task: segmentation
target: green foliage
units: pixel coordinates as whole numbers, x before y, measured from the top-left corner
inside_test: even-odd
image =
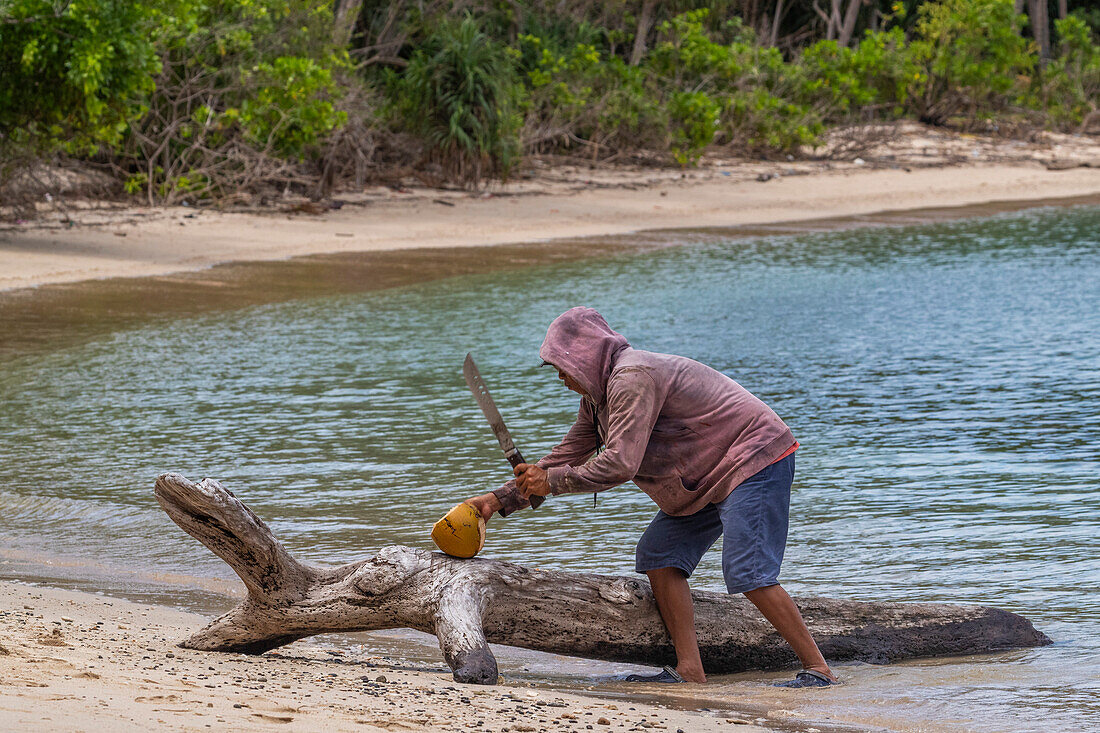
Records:
[[[1091,115],[1096,115],[1100,104],[1100,46],[1093,40],[1089,27],[1083,19],[1076,15],[1070,15],[1066,18],[1056,21],[1055,26],[1059,40],[1058,49],[1059,55],[1049,63],[1039,76],[1039,83],[1028,99],[1032,106],[1042,110],[1055,125],[1073,129],[1086,123]]]
[[[696,163],[699,157],[713,142],[723,114],[723,104],[702,91],[686,92],[677,91],[672,94],[667,108],[674,123],[672,145],[672,153],[675,160],[682,166]]]
[[[934,124],[972,125],[995,114],[1067,129],[1083,129],[1100,118],[1100,12],[1084,0],[1069,0],[1075,14],[1054,24],[1055,57],[1040,68],[1023,18],[1014,15],[1014,0],[897,0],[873,31],[863,10],[855,44],[813,39],[822,26],[810,2],[786,2],[774,48],[761,42],[750,29],[770,29],[767,5],[721,0],[701,4],[678,0],[653,4],[642,19],[642,2],[532,3],[364,0],[359,16],[336,25],[332,0],[0,0],[0,172],[18,169],[15,156],[57,151],[113,164],[123,189],[159,201],[233,196],[240,190],[348,175],[354,169],[357,183],[372,164],[380,119],[389,125],[382,154],[397,164],[433,165],[447,177],[474,186],[509,174],[522,152],[581,154],[594,160],[638,153],[655,154],[687,167],[718,146],[739,153],[797,152],[818,145],[827,126],[910,115]],[[632,54],[638,32],[645,34],[646,54]]]
[[[243,77],[255,85],[253,93],[242,100],[238,120],[246,140],[258,148],[270,147],[279,157],[300,158],[325,135],[344,123],[347,116],[336,108],[332,98],[339,93],[333,81],[333,69],[311,58],[299,56],[281,56],[269,62],[261,62]]]
[[[843,47],[833,40],[822,40],[810,46],[801,53],[797,60],[803,79],[801,90],[801,99],[820,112],[828,121],[845,121],[858,112],[866,116],[877,114],[896,117],[902,114],[908,86],[919,73],[900,28],[895,27],[885,31],[868,31],[855,48]]]
[[[799,77],[796,67],[785,62],[778,49],[763,47],[753,42],[751,35],[744,31],[737,32],[737,40],[724,44],[713,41],[704,28],[707,10],[696,10],[677,16],[661,25],[662,41],[655,47],[647,63],[657,88],[670,90],[669,111],[673,126],[673,155],[682,164],[695,162],[709,144],[716,142],[752,151],[793,151],[804,145],[815,145],[823,128],[820,116],[798,99]]]
[[[149,199],[170,201],[185,197],[224,196],[273,175],[287,176],[293,164],[317,155],[326,137],[346,122],[346,114],[337,107],[343,91],[336,77],[347,66],[346,52],[331,47],[331,10],[323,0],[167,0],[158,6],[158,38],[162,70],[155,78],[156,89],[148,98],[148,113],[132,124],[118,158],[128,176],[127,189],[144,186]]]
[[[908,89],[909,106],[921,120],[933,124],[943,124],[961,113],[969,124],[1005,109],[1018,93],[1021,76],[1031,73],[1035,60],[1028,43],[1018,34],[1024,20],[1015,14],[1013,0],[941,0],[920,5],[916,27],[917,39],[911,43],[910,49],[918,70]]]
[[[1078,18],[1085,24],[1091,35],[1094,43],[1100,43],[1100,7],[1079,7],[1070,14]]]
[[[600,51],[591,43],[577,42],[563,48],[555,47],[552,41],[527,34],[519,38],[519,68],[525,86],[522,102],[524,121],[523,142],[528,149],[544,151],[559,149],[568,150],[580,145],[592,145],[594,152],[664,145],[666,121],[663,110],[652,105],[646,88],[647,78],[644,69],[630,66],[620,58]]]
[[[431,157],[441,165],[446,175],[475,186],[488,176],[507,176],[519,152],[519,116],[517,110],[518,88],[514,65],[514,54],[484,33],[472,17],[468,16],[459,22],[446,21],[415,51],[404,74],[396,84],[402,122],[426,138]]]
[[[146,4],[127,0],[76,0],[66,3],[43,0],[16,0],[4,3],[0,15],[0,151],[15,146],[42,152],[60,147],[74,154],[94,151],[99,145],[118,143],[129,121],[141,114],[144,97],[154,88],[153,76],[159,69],[156,52],[148,31],[154,14]]]
[[[701,9],[683,13],[661,24],[658,29],[661,39],[650,55],[647,63],[653,71],[664,78],[677,80],[704,79],[716,87],[733,87],[740,81],[747,82],[764,80],[768,74],[775,75],[783,68],[783,59],[778,50],[755,45],[750,33],[742,32],[729,45],[715,42],[707,33],[703,23],[709,15],[709,10]]]
[[[725,116],[727,127],[740,137],[731,137],[732,141],[750,150],[761,151],[797,152],[802,146],[817,146],[825,128],[817,114],[806,106],[787,101],[763,89],[758,88],[736,94]]]

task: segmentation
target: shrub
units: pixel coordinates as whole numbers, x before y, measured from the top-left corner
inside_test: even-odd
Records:
[[[672,94],[668,106],[670,118],[673,122],[672,141],[671,151],[675,160],[682,166],[696,163],[703,152],[712,144],[721,121],[724,105],[704,92],[698,91],[683,92],[679,91]]]
[[[13,148],[39,153],[61,148],[71,153],[87,153],[120,140],[128,122],[142,112],[143,99],[152,89],[159,62],[148,32],[153,14],[146,4],[129,0],[59,3],[46,0],[15,0],[4,3],[0,21],[0,156],[13,155]]]
[[[1015,98],[1020,76],[1031,72],[1035,61],[1027,43],[1019,34],[1023,18],[1015,14],[1013,0],[941,0],[920,5],[915,30],[918,38],[909,45],[918,69],[907,91],[908,105],[921,121],[942,126],[952,117],[962,114],[967,125],[1004,109]]]
[[[1100,7],[1095,7],[1089,8],[1083,7],[1079,7],[1071,14],[1083,21],[1090,32],[1094,42],[1100,43]]]
[[[398,98],[396,108],[403,122],[426,139],[430,158],[440,165],[446,177],[477,187],[484,178],[494,176],[506,177],[519,153],[519,116],[517,110],[518,86],[515,79],[514,55],[486,35],[471,16],[457,22],[444,20],[413,54],[403,75],[394,85]]]
[[[825,128],[817,114],[806,106],[790,102],[761,88],[734,94],[724,117],[730,135],[729,142],[737,146],[753,151],[798,152],[803,146],[817,146]]]
[[[657,89],[668,90],[670,116],[673,124],[674,154],[682,164],[695,162],[708,144],[715,143],[734,146],[751,151],[793,151],[804,145],[815,144],[823,128],[818,114],[797,99],[799,78],[794,67],[786,63],[777,49],[760,47],[743,31],[729,44],[715,43],[706,33],[703,23],[708,11],[696,10],[677,16],[659,27],[664,40],[657,44],[647,63]],[[707,142],[707,127],[716,119]]]
[[[519,38],[519,67],[524,84],[522,107],[524,119],[523,138],[525,149],[541,152],[565,151],[590,145],[593,157],[645,147],[663,147],[666,143],[666,121],[663,109],[652,103],[647,87],[645,69],[625,64],[621,58],[601,52],[591,43],[577,42],[562,48],[555,47],[553,40],[527,34]]]
[[[237,115],[245,140],[258,149],[269,148],[279,157],[301,159],[311,147],[316,146],[320,139],[345,121],[343,114],[336,109],[333,98],[340,93],[335,87],[331,68],[312,58],[299,56],[283,56],[258,64],[242,76],[242,81],[253,88],[253,93],[243,98]]]
[[[295,172],[304,161],[316,157],[328,135],[346,123],[346,114],[337,107],[343,90],[334,76],[345,66],[345,54],[329,46],[332,20],[328,5],[317,0],[176,0],[161,6],[158,45],[161,50],[161,69],[145,115],[131,124],[115,162],[127,177],[128,190],[144,190],[150,202],[191,198],[232,196],[260,185],[306,180]]]
[[[797,57],[796,64],[803,78],[798,97],[830,122],[844,122],[856,115],[897,117],[903,113],[907,87],[918,71],[900,28],[896,27],[886,31],[868,31],[855,48],[842,47],[834,40],[822,40],[808,47]]]
[[[709,146],[720,144],[752,150],[794,150],[803,145],[816,143],[822,128],[818,115],[796,98],[800,83],[795,68],[785,63],[779,51],[757,46],[749,33],[736,23],[725,24],[724,31],[734,39],[728,43],[715,42],[707,29],[708,11],[698,10],[677,15],[659,26],[660,40],[641,66],[632,66],[584,41],[560,47],[551,39],[529,35],[519,38],[519,64],[526,85],[525,138],[533,149],[566,149],[578,145],[596,143],[594,150],[621,151],[644,148],[669,152],[681,166],[694,165]]]
[[[1071,15],[1055,22],[1059,55],[1048,64],[1039,77],[1038,92],[1028,99],[1032,104],[1043,111],[1056,126],[1084,129],[1100,115],[1100,46],[1093,41],[1088,25],[1079,16]]]

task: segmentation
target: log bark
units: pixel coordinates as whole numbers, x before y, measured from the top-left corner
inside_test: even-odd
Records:
[[[179,644],[194,649],[258,654],[313,634],[399,628],[410,628],[434,634],[457,682],[494,684],[499,678],[490,642],[561,654],[650,665],[675,664],[675,654],[647,583],[638,578],[539,570],[484,558],[465,560],[402,546],[383,547],[375,557],[337,567],[314,567],[296,561],[275,538],[266,524],[228,490],[209,478],[195,484],[179,474],[164,474],[156,480],[156,499],[175,523],[230,565],[248,588],[247,599]],[[1051,641],[1024,618],[995,608],[941,604],[880,603],[811,598],[795,599],[827,660],[884,663],[916,657],[956,655],[1047,644]],[[788,646],[747,600],[720,593],[694,591],[696,623],[703,661],[708,674],[785,668],[798,662]]]

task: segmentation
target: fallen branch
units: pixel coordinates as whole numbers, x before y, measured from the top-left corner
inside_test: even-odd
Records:
[[[497,663],[487,644],[491,642],[548,652],[620,662],[659,665],[675,663],[674,652],[646,581],[635,578],[538,570],[490,559],[462,560],[402,546],[385,546],[372,558],[334,568],[311,567],[293,559],[262,520],[218,482],[207,478],[197,484],[176,473],[159,476],[154,493],[172,520],[230,565],[243,581],[249,594],[239,605],[181,643],[186,648],[256,654],[319,633],[408,628],[435,634],[456,681],[493,685],[498,679]],[[829,661],[891,662],[907,658],[964,654],[1047,644],[1051,641],[1020,616],[993,608],[942,604],[877,603],[803,597],[797,603]],[[695,591],[696,623],[703,661],[707,672],[723,673],[788,667],[798,661],[783,640],[743,597]]]

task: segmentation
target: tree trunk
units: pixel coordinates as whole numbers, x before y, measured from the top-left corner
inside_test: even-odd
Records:
[[[1058,0],[1058,13],[1059,19],[1065,19],[1068,15],[1068,0]]]
[[[174,522],[230,565],[243,581],[249,594],[239,605],[180,643],[186,648],[257,654],[314,634],[411,627],[435,635],[457,682],[494,684],[499,676],[489,642],[554,653],[651,665],[675,664],[675,654],[647,583],[638,578],[544,571],[488,559],[462,560],[427,551],[397,546],[384,547],[372,558],[332,568],[309,567],[293,559],[260,518],[217,482],[207,478],[196,484],[177,474],[164,474],[156,480],[155,497]],[[875,603],[803,597],[797,602],[825,657],[834,662],[857,660],[878,664],[916,657],[965,654],[1051,643],[1021,616],[992,608],[938,604]],[[798,661],[788,646],[745,598],[697,590],[693,595],[700,649],[707,673],[784,668]]]
[[[333,43],[338,48],[345,49],[350,41],[362,7],[362,0],[337,0],[334,10]]]
[[[644,0],[638,18],[635,38],[629,62],[630,66],[637,66],[642,60],[646,51],[646,41],[654,21],[654,13],[656,5],[656,0]]]
[[[841,0],[831,0],[830,12],[828,18],[828,24],[826,30],[826,40],[835,40],[837,33],[840,26],[841,20],[840,6]]]
[[[1045,66],[1046,61],[1051,58],[1051,54],[1049,30],[1049,17],[1047,5],[1047,0],[1029,0],[1029,17],[1034,38],[1039,51],[1040,65]]]
[[[778,45],[779,30],[783,19],[784,0],[776,0],[776,4],[774,12],[770,31],[769,44],[772,48]]]
[[[838,36],[838,45],[845,47],[849,46],[854,33],[855,28],[858,17],[863,4],[863,0],[850,0]]]

